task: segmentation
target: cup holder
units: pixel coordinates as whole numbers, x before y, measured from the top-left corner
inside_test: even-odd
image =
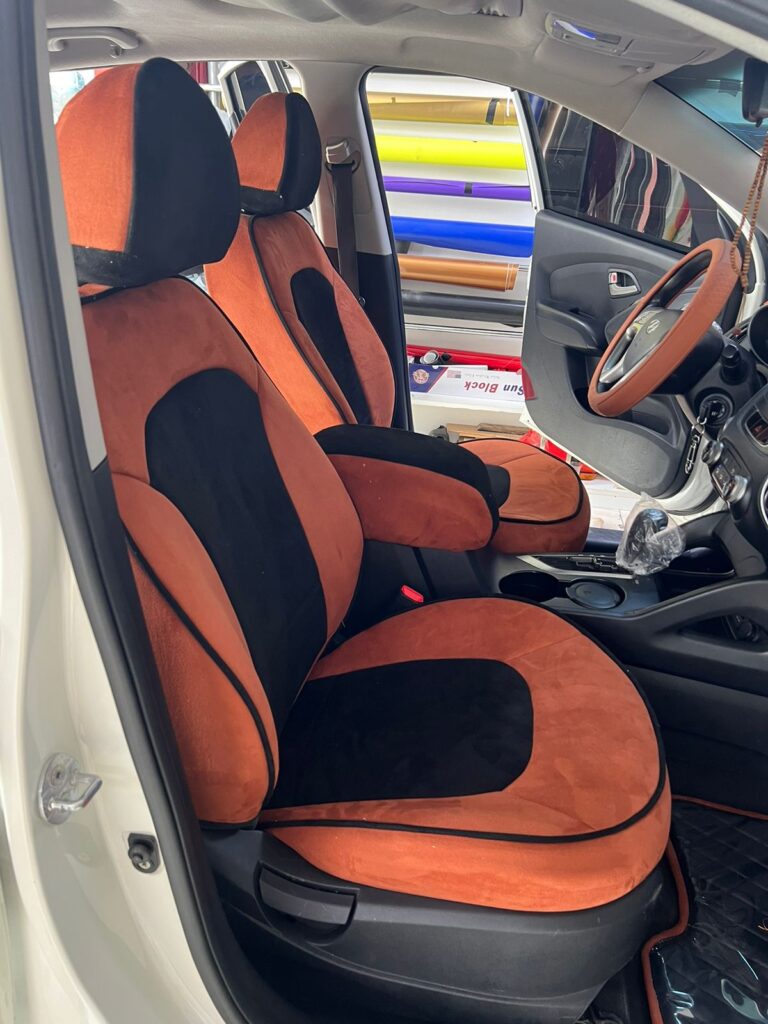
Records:
[[[545,602],[565,594],[565,587],[557,578],[547,573],[539,571],[524,571],[511,574],[503,578],[499,584],[499,589],[503,594],[532,601]]]
[[[606,581],[587,578],[574,578],[562,580],[548,573],[540,571],[523,571],[508,575],[499,582],[499,589],[503,594],[525,600],[544,603],[557,598],[563,598],[587,609],[607,612],[623,603],[626,597],[624,589],[613,581]]]

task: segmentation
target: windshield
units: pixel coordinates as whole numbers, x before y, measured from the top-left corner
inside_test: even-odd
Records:
[[[736,50],[725,56],[707,64],[685,66],[659,79],[659,83],[714,121],[757,152],[761,149],[768,127],[768,120],[760,128],[743,120],[741,109],[741,101],[744,63],[746,55]]]

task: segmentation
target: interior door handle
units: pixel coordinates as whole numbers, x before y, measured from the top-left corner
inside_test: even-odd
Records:
[[[609,269],[608,274],[608,287],[610,296],[616,298],[624,298],[635,295],[640,294],[641,289],[636,277],[631,271],[616,269]]]

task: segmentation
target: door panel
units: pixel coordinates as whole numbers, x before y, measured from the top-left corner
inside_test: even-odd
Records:
[[[632,490],[642,490],[656,497],[677,493],[684,481],[683,462],[690,424],[674,396],[653,395],[622,419],[604,419],[591,412],[586,401],[589,379],[607,343],[606,324],[632,305],[632,297],[610,295],[609,276],[612,270],[632,274],[642,294],[680,257],[676,252],[606,228],[547,210],[537,214],[522,356],[529,383],[527,410],[538,428],[599,471]]]
[[[687,478],[684,468],[691,422],[676,396],[655,394],[620,418],[607,420],[592,413],[587,402],[588,383],[600,356],[632,306],[687,250],[716,235],[728,236],[728,227],[715,200],[701,187],[661,159],[593,121],[552,101],[527,93],[524,104],[527,136],[535,153],[543,207],[537,216],[522,355],[530,386],[526,406],[537,427],[600,472],[636,492],[644,491],[655,497],[674,498],[675,511],[694,512],[712,496],[708,479],[702,481],[699,462]],[[694,287],[674,300],[679,309],[689,300]]]

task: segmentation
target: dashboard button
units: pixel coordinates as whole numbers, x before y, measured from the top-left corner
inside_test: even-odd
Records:
[[[742,500],[747,492],[749,482],[747,478],[739,473],[731,477],[726,488],[723,496],[729,504],[735,504]]]
[[[716,440],[709,443],[704,452],[702,458],[705,464],[709,466],[713,466],[719,462],[723,455],[724,451],[724,445],[722,441]]]

